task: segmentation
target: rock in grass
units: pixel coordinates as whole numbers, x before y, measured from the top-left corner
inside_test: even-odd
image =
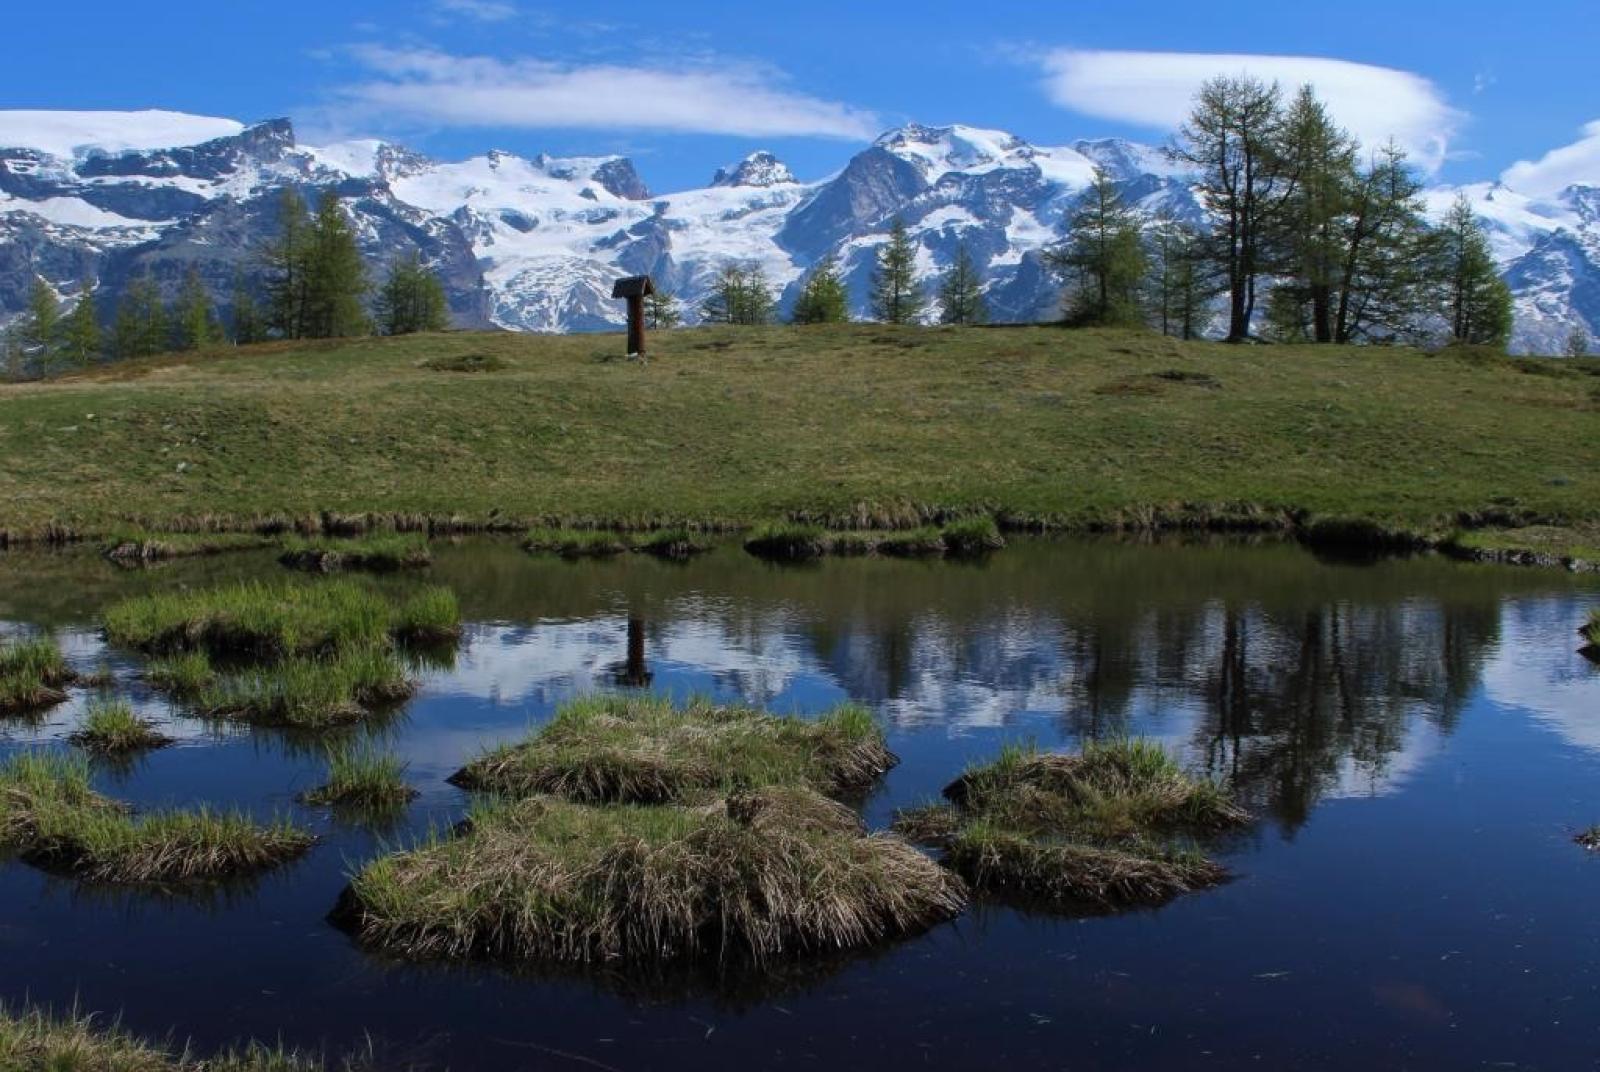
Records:
[[[651,963],[678,961],[724,967],[865,947],[924,929],[959,914],[966,902],[963,882],[896,837],[864,834],[850,811],[811,792],[793,787],[763,790],[695,807],[626,805],[598,807],[543,797],[498,802],[476,810],[462,833],[372,862],[355,874],[335,916],[372,947],[413,957],[485,956],[522,961]]]
[[[311,836],[282,821],[263,827],[242,814],[208,809],[158,811],[136,817],[124,806],[93,791],[86,760],[45,753],[20,753],[0,767],[0,844],[18,851],[26,861],[91,882],[114,884],[162,884],[219,879],[259,872],[299,856],[312,844]]]
[[[774,785],[801,785],[830,794],[865,788],[897,762],[869,710],[857,705],[843,705],[815,720],[779,717],[745,706],[718,706],[700,699],[678,708],[665,698],[609,695],[578,700],[562,707],[548,724],[524,743],[498,748],[459,771],[451,780],[464,788],[513,796],[546,794],[583,802],[661,803],[687,800],[700,795]]]
[[[297,537],[286,539],[279,561],[286,566],[307,571],[327,573],[351,570],[386,572],[424,568],[432,564],[432,554],[425,536],[412,534],[381,534],[356,538],[336,539],[325,538],[307,539]]]
[[[531,553],[553,553],[567,558],[608,557],[622,554],[628,551],[629,545],[621,536],[614,532],[603,530],[571,529],[545,529],[529,530],[523,542],[524,549]]]
[[[58,704],[66,700],[65,686],[74,682],[77,676],[67,665],[61,651],[51,639],[40,639],[0,642],[0,716],[29,714]]]
[[[1006,747],[995,761],[969,770],[944,789],[950,804],[909,809],[896,816],[895,829],[913,840],[944,849],[945,861],[979,890],[1064,910],[1162,904],[1179,894],[1217,884],[1227,877],[1225,869],[1175,839],[1213,834],[1245,824],[1250,818],[1213,782],[1188,776],[1161,747],[1140,740],[1088,744],[1079,755],[1041,753],[1031,748]]]
[[[124,700],[97,699],[88,705],[79,728],[70,738],[73,743],[89,751],[107,755],[120,755],[164,747],[172,743],[172,739],[158,732],[152,723],[137,716],[130,705]]]

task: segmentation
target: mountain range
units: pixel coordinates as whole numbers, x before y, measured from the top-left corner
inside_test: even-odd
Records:
[[[277,228],[280,190],[293,184],[309,196],[331,188],[344,200],[375,275],[393,256],[415,250],[443,279],[457,326],[549,332],[609,329],[621,324],[623,309],[609,297],[617,275],[648,274],[679,297],[691,324],[723,265],[759,264],[789,306],[808,266],[829,253],[838,256],[857,313],[865,316],[872,261],[894,218],[903,218],[917,247],[917,271],[932,285],[964,242],[982,274],[991,315],[995,320],[1047,320],[1058,312],[1059,286],[1042,264],[1041,252],[1062,239],[1065,218],[1097,165],[1114,177],[1125,197],[1146,210],[1199,220],[1200,208],[1185,175],[1158,148],[1118,139],[1085,140],[1058,147],[1037,146],[1009,133],[972,127],[907,125],[887,132],[833,175],[806,183],[764,150],[715,170],[704,188],[657,195],[625,156],[526,158],[498,150],[460,162],[438,162],[399,145],[372,140],[303,146],[286,118],[246,125],[230,120],[161,112],[0,112],[0,324],[23,311],[36,274],[71,301],[86,282],[107,311],[129,279],[146,272],[171,296],[192,265],[224,303],[238,274],[258,273],[258,250]],[[1517,304],[1513,350],[1558,353],[1575,325],[1600,337],[1600,175],[1593,185],[1571,186],[1556,197],[1534,198],[1500,184],[1431,188],[1425,196],[1433,214],[1464,192],[1485,223]]]

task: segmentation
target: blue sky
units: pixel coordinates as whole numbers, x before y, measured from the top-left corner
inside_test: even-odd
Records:
[[[119,109],[161,108],[251,120],[288,114],[312,143],[350,136],[388,136],[443,158],[461,158],[495,147],[526,154],[628,153],[658,192],[703,184],[716,167],[759,147],[776,150],[803,179],[836,169],[878,130],[912,120],[1003,128],[1045,145],[1110,134],[1161,142],[1191,80],[1207,69],[1251,69],[1293,82],[1312,74],[1347,124],[1371,136],[1396,134],[1445,182],[1481,181],[1560,149],[1554,164],[1514,173],[1545,184],[1588,172],[1600,184],[1600,37],[1592,1],[1544,0],[1520,12],[1506,4],[1348,0],[1340,5],[1144,3],[900,2],[672,2],[537,3],[532,0],[299,0],[130,3],[83,0],[63,7],[30,2],[0,17],[0,99],[7,108]],[[1309,65],[1286,57],[1315,57],[1344,63]]]

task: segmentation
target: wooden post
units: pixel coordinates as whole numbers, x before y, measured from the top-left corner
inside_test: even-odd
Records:
[[[628,356],[644,359],[646,352],[644,314],[644,299],[656,292],[652,278],[647,275],[619,279],[615,282],[612,298],[626,300],[628,315]]]

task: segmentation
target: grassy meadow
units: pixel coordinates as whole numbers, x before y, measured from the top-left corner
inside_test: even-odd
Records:
[[[1281,520],[1287,516],[1361,517],[1447,535],[1460,521],[1542,522],[1553,547],[1600,544],[1600,368],[1593,363],[1422,353],[1398,348],[1229,347],[1142,334],[1037,327],[921,329],[853,325],[810,328],[695,329],[654,334],[648,364],[614,359],[622,344],[614,335],[449,334],[260,346],[142,360],[39,383],[0,386],[0,529],[19,539],[53,532],[104,535],[136,524],[154,530],[292,523],[308,517],[377,514],[406,525],[441,519],[504,527],[689,524],[741,527],[786,516],[839,529],[914,525],[968,513],[1066,526]]]

